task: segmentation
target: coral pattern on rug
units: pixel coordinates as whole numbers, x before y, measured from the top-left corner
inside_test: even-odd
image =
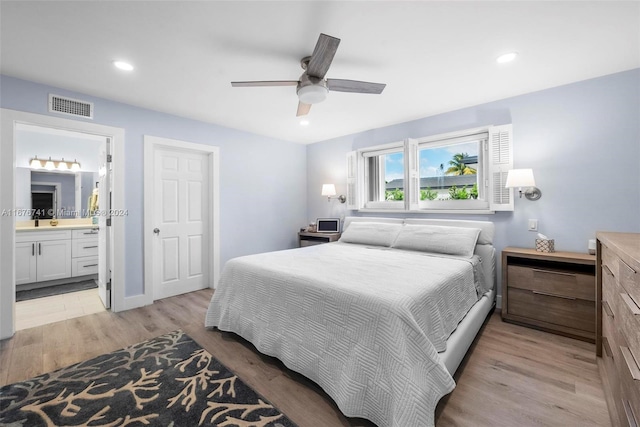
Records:
[[[210,354],[180,330],[25,381],[0,388],[0,426],[118,426],[139,425],[178,426],[296,427],[294,423],[248,386]]]

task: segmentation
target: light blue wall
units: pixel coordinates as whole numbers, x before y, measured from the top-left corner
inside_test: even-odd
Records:
[[[221,264],[234,257],[247,254],[296,247],[296,230],[306,222],[306,146],[282,141],[216,125],[178,117],[6,76],[0,76],[0,104],[2,108],[53,116],[47,110],[48,94],[52,93],[94,103],[94,123],[125,129],[125,158],[126,175],[125,203],[130,215],[125,219],[126,245],[126,296],[140,295],[143,291],[143,135],[149,135],[211,145],[220,147],[220,184]]]
[[[346,210],[344,205],[330,204],[320,194],[322,183],[335,183],[338,193],[346,193],[345,156],[348,151],[384,143],[488,125],[513,124],[514,136],[514,168],[533,168],[537,184],[543,195],[539,201],[533,202],[523,198],[515,200],[515,211],[481,216],[459,215],[419,215],[429,217],[490,220],[496,224],[495,246],[499,250],[507,246],[534,247],[535,233],[527,231],[527,219],[539,219],[539,231],[555,239],[556,250],[587,252],[587,240],[595,238],[596,230],[640,232],[640,69],[628,71],[459,110],[443,114],[351,135],[311,145],[307,151],[308,185],[308,221],[327,214],[342,215],[358,214]]]

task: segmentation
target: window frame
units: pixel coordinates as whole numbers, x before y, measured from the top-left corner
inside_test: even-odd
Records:
[[[513,151],[512,124],[496,126],[486,126],[413,139],[409,138],[392,143],[368,147],[347,153],[347,209],[368,212],[452,213],[467,214],[491,214],[497,211],[513,211],[514,204],[513,189],[505,189],[504,184],[508,170],[513,169]],[[478,164],[482,174],[478,179],[479,196],[477,200],[460,200],[420,201],[419,155],[420,149],[451,145],[466,141],[479,140]],[[403,183],[404,201],[368,201],[368,173],[365,169],[366,158],[397,151],[404,150],[404,179]]]

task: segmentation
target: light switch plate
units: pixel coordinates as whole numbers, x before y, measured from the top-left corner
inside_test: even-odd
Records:
[[[538,231],[538,220],[536,219],[529,219],[528,222],[528,231]]]

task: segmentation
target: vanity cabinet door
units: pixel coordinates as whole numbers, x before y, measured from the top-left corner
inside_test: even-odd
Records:
[[[27,283],[35,282],[37,278],[36,274],[37,270],[37,255],[36,250],[37,246],[37,242],[21,242],[16,244],[16,250],[15,254],[16,264],[15,270],[16,278],[16,285]]]
[[[71,253],[72,251],[71,240],[52,240],[46,241],[38,242],[36,247],[37,261],[37,281],[43,281],[59,279],[71,277]]]

